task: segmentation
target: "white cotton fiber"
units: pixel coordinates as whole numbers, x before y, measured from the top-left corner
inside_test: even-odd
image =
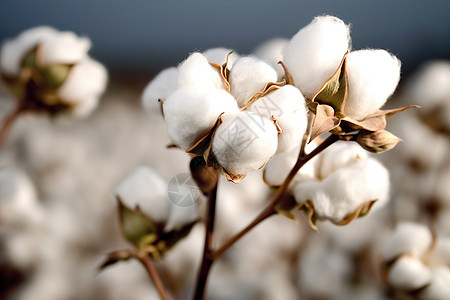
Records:
[[[185,60],[178,66],[179,72],[178,79],[178,83],[180,87],[184,86],[194,88],[200,91],[207,91],[211,89],[224,89],[224,82],[220,75],[218,71],[212,67],[205,56],[198,52],[194,52]]]
[[[245,174],[263,167],[266,162],[275,154],[277,147],[278,134],[275,126],[272,121],[250,112],[240,112],[222,123],[218,128],[213,139],[212,150],[218,161],[227,171],[236,174]]]
[[[418,259],[414,257],[408,256],[404,256],[397,260],[391,268],[389,272],[389,281],[395,288],[409,291],[421,288],[430,283],[432,275],[429,269]]]
[[[235,61],[240,58],[240,55],[230,49],[221,47],[217,47],[219,48],[212,48],[208,49],[202,53],[207,59],[209,63],[217,63],[221,65],[223,65],[226,61],[229,54],[232,53],[229,57],[228,64],[228,69],[231,69]]]
[[[214,125],[221,113],[225,113],[223,117],[239,112],[236,102],[232,96],[224,90],[210,90],[207,94],[190,87],[182,87],[170,95],[164,103],[163,108],[165,120],[167,124],[169,136],[173,142],[185,150],[191,147],[202,135],[207,133]]]
[[[259,58],[265,61],[274,68],[277,72],[278,76],[278,81],[285,75],[282,66],[278,63],[283,60],[283,52],[289,42],[289,40],[285,38],[279,38],[275,38],[267,41],[263,43],[256,48],[253,53]]]
[[[349,91],[348,98],[344,108],[344,114],[358,120],[377,111],[394,92],[398,84],[400,77],[400,70],[401,64],[398,58],[384,50],[360,50],[349,53],[347,60],[347,67]]]
[[[116,189],[116,195],[120,197],[121,201],[130,209],[135,209],[138,205],[142,212],[156,222],[165,222],[169,216],[170,208],[170,204],[167,198],[167,184],[153,169],[146,167],[140,167],[123,181]]]
[[[148,84],[145,88],[142,94],[142,104],[144,108],[151,111],[160,112],[160,104],[158,101],[159,99],[166,100],[172,92],[174,92],[178,87],[178,69],[175,67],[170,67],[159,72]]]
[[[293,78],[295,84],[302,92],[306,98],[311,99],[324,83],[327,80],[332,76],[337,69],[344,55],[351,46],[349,27],[341,20],[335,17],[329,16],[321,16],[313,19],[313,21],[293,36],[283,53],[283,61],[287,67]]]
[[[395,258],[400,255],[408,253],[417,257],[421,256],[428,250],[431,245],[432,241],[432,237],[431,233],[427,227],[423,225],[416,223],[407,222],[403,222],[398,225],[393,235],[387,243],[382,252],[382,255],[385,261],[388,261]]]
[[[185,225],[195,221],[199,218],[199,215],[197,206],[194,202],[193,205],[186,207],[176,206],[173,204],[171,204],[170,214],[164,229],[167,232],[174,230],[179,229]],[[192,200],[199,200],[197,198]]]
[[[235,98],[239,106],[241,106],[247,102],[255,93],[263,91],[263,90],[267,83],[277,81],[277,73],[269,64],[253,56],[245,56],[247,57],[242,57],[235,62],[230,72],[229,81],[231,85],[231,93]]]
[[[20,71],[22,61],[25,55],[35,47],[36,45],[54,35],[58,32],[51,27],[43,26],[32,28],[23,32],[15,39],[6,41],[2,46],[0,53],[0,69],[3,74],[10,76],[18,76]]]
[[[422,299],[445,300],[450,299],[450,268],[447,266],[443,266],[433,271],[433,277],[430,285],[426,289],[422,291],[420,295]]]

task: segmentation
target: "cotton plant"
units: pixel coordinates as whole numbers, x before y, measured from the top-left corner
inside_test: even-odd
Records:
[[[194,299],[204,299],[207,280],[212,265],[233,245],[262,221],[279,214],[295,220],[298,210],[306,211],[310,226],[316,229],[316,221],[328,220],[338,225],[345,225],[356,218],[366,215],[373,208],[381,208],[389,199],[389,174],[385,167],[366,152],[379,153],[393,148],[401,140],[385,129],[387,117],[413,107],[407,106],[396,109],[382,110],[382,106],[395,91],[400,78],[400,60],[392,54],[382,49],[367,49],[352,51],[349,26],[335,16],[319,16],[289,40],[279,39],[264,44],[251,55],[243,55],[226,48],[217,48],[192,53],[177,66],[163,70],[147,85],[142,96],[142,105],[149,110],[162,113],[171,142],[170,146],[186,152],[191,156],[191,176],[206,199],[204,248],[194,293]],[[213,240],[219,230],[214,230],[219,175],[231,182],[245,184],[244,178],[259,171],[263,173],[263,180],[272,189],[271,200],[265,203],[265,207],[248,225],[216,247]],[[149,250],[150,260],[158,258],[151,255],[165,234],[151,234],[151,238],[140,233],[136,247]],[[167,296],[146,255],[144,263],[155,282],[162,298]],[[121,259],[115,256],[106,265]],[[144,211],[139,207],[133,213],[140,214]]]
[[[385,245],[382,254],[385,263],[386,275],[386,279],[390,286],[401,295],[409,294],[414,296],[418,299],[448,299],[450,296],[450,289],[448,284],[450,281],[450,238],[443,236],[436,236],[431,233],[430,229],[421,224],[409,222],[398,223],[398,225]]]
[[[44,112],[52,116],[67,115],[75,117],[82,117],[88,115],[97,105],[100,97],[106,88],[107,78],[107,72],[104,66],[89,56],[88,52],[91,46],[91,41],[85,37],[80,37],[69,31],[59,31],[46,25],[29,29],[21,33],[16,38],[3,42],[0,52],[0,71],[3,82],[16,100],[16,108],[5,120],[0,133],[0,144],[5,137],[14,120],[21,114],[25,112]]]

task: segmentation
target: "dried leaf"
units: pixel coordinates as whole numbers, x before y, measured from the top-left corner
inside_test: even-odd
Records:
[[[213,127],[204,135],[199,138],[190,148],[185,151],[189,153],[197,155],[204,155],[202,154],[207,150],[210,145],[212,141],[213,136],[218,127],[223,123],[221,116],[225,113],[221,113],[217,119]]]
[[[320,135],[333,129],[340,124],[340,119],[334,116],[334,110],[331,106],[318,104],[320,105],[316,105],[316,110],[313,125],[311,130],[311,134],[309,142],[313,140]]]
[[[402,140],[396,136],[388,131],[384,130],[377,131],[373,132],[364,130],[361,130],[356,138],[356,142],[361,145],[361,147],[370,152],[377,153],[383,152],[391,149],[397,145],[397,143]]]
[[[191,230],[198,221],[199,220],[196,220],[192,222],[183,226],[182,228],[165,233],[162,235],[161,240],[156,246],[160,253],[163,253],[172,248],[178,242],[189,234]]]
[[[285,65],[282,61],[279,61],[278,64],[280,64],[282,67],[285,73],[285,77],[284,78],[286,82],[286,84],[290,85],[294,85],[293,77],[292,76]]]
[[[190,164],[190,169],[192,177],[205,196],[212,190],[213,190],[217,183],[218,178],[218,174],[217,170],[213,167],[205,165],[207,164],[203,156],[197,156],[192,158]]]
[[[223,65],[216,63],[213,62],[209,64],[212,66],[218,71],[222,78],[225,85],[225,87],[226,91],[230,93],[231,87],[229,81],[229,76],[230,70],[228,69],[229,59],[230,55],[234,52],[232,50],[227,56],[226,61]]]
[[[348,215],[338,222],[333,222],[337,225],[343,226],[346,225],[356,218],[364,216],[369,213],[370,210],[377,200],[372,200],[363,203],[359,206],[357,208],[354,212]]]
[[[272,115],[271,118],[277,130],[278,134],[281,134],[283,132],[281,126],[280,127],[279,123],[276,118]]]
[[[334,74],[330,77],[313,97],[311,101],[321,104],[325,104],[331,106],[337,114],[343,114],[344,108],[348,95],[348,80],[346,67],[347,63],[346,62],[348,51],[344,56],[339,66]]]
[[[222,167],[218,170],[223,172],[220,172],[224,175],[227,180],[237,184],[238,183],[240,183],[246,176],[246,174],[234,174],[228,171]]]
[[[113,252],[108,254],[107,258],[105,260],[98,268],[99,271],[101,271],[105,269],[105,268],[114,264],[120,261],[124,261],[130,259],[132,256],[130,252],[128,251],[116,251],[118,252]]]
[[[287,84],[283,81],[281,82],[276,82],[278,83],[271,82],[267,83],[263,90],[260,92],[255,93],[253,96],[240,107],[240,110],[243,111],[245,110],[256,101],[261,98],[282,87]]]

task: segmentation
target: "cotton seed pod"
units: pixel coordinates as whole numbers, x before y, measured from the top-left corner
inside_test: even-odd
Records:
[[[285,38],[274,38],[263,43],[256,48],[253,52],[257,57],[265,61],[277,71],[278,76],[278,80],[281,80],[284,75],[284,70],[279,63],[279,62],[283,60],[283,52],[289,42],[289,40]]]
[[[443,300],[450,299],[450,284],[449,286],[450,278],[450,267],[443,266],[433,271],[433,277],[429,286],[420,293],[420,299],[424,299]]]
[[[14,39],[6,41],[2,46],[0,53],[0,68],[2,73],[8,76],[15,77],[19,75],[23,58],[30,51],[38,44],[58,32],[51,27],[43,26],[32,28],[23,32],[18,36]]]
[[[255,93],[263,91],[267,83],[277,81],[277,73],[269,64],[255,57],[249,56],[245,57],[242,57],[236,60],[230,72],[229,79],[231,86],[231,93],[235,98],[239,106],[241,106],[247,102]]]
[[[163,104],[163,110],[166,123],[167,123],[169,136],[173,142],[183,149],[189,149],[195,142],[212,128],[220,115],[225,119],[239,111],[235,99],[228,93],[224,90],[210,90],[207,94],[191,87],[182,87],[171,94]]]
[[[158,101],[159,99],[166,100],[172,92],[178,88],[178,69],[175,67],[170,67],[159,72],[147,85],[144,90],[141,98],[143,107],[150,111],[156,112],[160,112],[161,107]]]
[[[353,164],[365,159],[369,156],[366,151],[356,144],[354,144],[342,141],[339,141],[329,147],[325,150],[319,155],[320,161],[320,166],[318,174],[318,178],[326,178],[339,169]]]
[[[292,150],[295,147],[300,144],[303,135],[306,129],[307,121],[307,114],[305,106],[305,99],[299,90],[295,87],[291,85],[286,85],[271,92],[265,96],[258,99],[251,105],[249,106],[247,110],[258,114],[268,119],[274,118],[278,123],[282,131],[279,136],[277,153],[279,153]]]
[[[389,274],[389,281],[395,288],[407,291],[411,291],[422,288],[431,282],[432,276],[431,271],[418,259],[412,256],[404,256],[399,258],[390,269]]]
[[[365,131],[366,130],[361,130],[356,139],[356,142],[364,149],[370,152],[374,153],[378,153],[390,150],[398,144],[402,140],[396,136],[388,131],[384,130],[380,130],[375,132]]]
[[[400,71],[401,63],[397,57],[390,53],[384,50],[379,49],[377,50],[362,50],[350,52],[347,57],[347,70],[349,91],[347,100],[344,107],[344,114],[356,120],[359,120],[377,111],[394,92],[398,84],[400,77]]]
[[[314,18],[312,22],[293,36],[283,53],[283,61],[288,69],[293,78],[295,84],[302,92],[306,98],[311,99],[314,95],[329,78],[333,75],[340,63],[345,53],[350,50],[351,44],[349,28],[343,21],[335,17],[329,16],[320,16]]]
[[[241,56],[232,50],[227,48],[217,47],[219,48],[214,48],[208,49],[202,53],[210,63],[217,63],[221,65],[225,64],[228,57],[228,69],[232,68],[233,65],[236,60],[240,58],[240,57]]]
[[[277,149],[278,132],[272,120],[269,120],[254,113],[244,111],[239,113],[224,121],[218,128],[214,136],[212,144],[212,150],[219,164],[230,173],[243,175],[261,168],[275,153]]]
[[[204,91],[205,92],[211,89],[224,89],[224,83],[222,78],[219,73],[210,64],[205,56],[198,52],[194,52],[184,61],[178,66],[179,73],[178,78],[178,83],[180,87],[184,86],[194,88],[200,91]]]
[[[385,261],[391,260],[403,254],[408,253],[412,255],[417,257],[421,257],[430,247],[432,242],[432,236],[430,230],[425,226],[420,224],[408,222],[403,222],[398,225],[393,235],[388,242],[382,251],[382,255]]]
[[[347,217],[353,215],[361,205],[375,201],[373,208],[380,208],[388,201],[389,179],[389,174],[386,168],[377,161],[371,158],[367,158],[345,167],[340,168],[321,181],[303,182],[297,184],[294,188],[294,195],[297,202],[302,204],[309,200],[313,204],[315,215],[320,219],[327,219],[337,223],[341,223],[347,220]]]
[[[72,113],[78,116],[84,116],[91,112],[97,105],[99,98],[106,88],[107,80],[107,72],[104,66],[98,62],[90,58],[86,58],[72,67],[70,72],[62,85],[57,91],[58,96],[66,103],[72,106]]]
[[[116,195],[121,199],[122,203],[132,210],[139,206],[142,212],[155,222],[160,223],[164,223],[168,219],[170,211],[170,203],[167,198],[167,184],[153,169],[146,167],[140,167],[123,181],[116,189]]]

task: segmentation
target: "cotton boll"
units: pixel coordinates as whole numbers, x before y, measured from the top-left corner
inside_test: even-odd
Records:
[[[341,141],[332,145],[322,152],[319,156],[321,161],[319,171],[319,177],[326,178],[334,172],[340,168],[344,167],[365,159],[368,157],[367,151],[366,151],[357,144]]]
[[[212,150],[218,161],[227,171],[236,174],[245,174],[263,167],[266,162],[274,155],[277,149],[278,132],[273,122],[256,114],[249,112],[240,112],[221,124],[215,134],[212,145]]]
[[[197,89],[200,91],[206,92],[211,89],[224,89],[224,82],[219,73],[219,72],[212,67],[205,56],[200,53],[195,52],[179,65],[178,83],[180,87],[185,86]]]
[[[30,51],[39,43],[55,35],[58,32],[51,27],[43,26],[32,28],[21,33],[17,38],[8,41],[3,44],[1,49],[0,56],[0,68],[2,73],[8,76],[18,76],[20,71],[21,67],[22,60],[26,54]]]
[[[135,209],[138,205],[142,212],[156,222],[165,222],[169,216],[170,208],[170,204],[167,198],[167,184],[153,169],[146,167],[140,167],[122,182],[116,189],[116,195],[120,197],[121,201],[130,209]]]
[[[420,299],[424,299],[443,300],[450,299],[450,284],[449,286],[450,278],[450,267],[443,266],[433,271],[433,277],[429,286],[420,293]]]
[[[311,99],[324,83],[334,74],[346,52],[350,49],[351,45],[349,26],[339,19],[331,16],[320,16],[313,19],[313,21],[294,35],[283,52],[283,61],[291,74],[295,84],[302,92],[306,98]]]
[[[224,113],[223,118],[227,118],[229,115],[233,115],[239,111],[235,100],[230,94],[223,90],[212,90],[207,93],[203,93],[196,89],[189,87],[183,87],[171,94],[164,103],[163,108],[165,120],[167,124],[169,136],[173,142],[185,150],[191,147],[200,137],[208,132],[214,125],[220,115]]]
[[[339,169],[320,182],[305,182],[297,184],[294,189],[294,195],[298,203],[303,203],[309,200],[313,202],[315,212],[320,219],[328,219],[334,222],[340,222],[347,216],[353,213],[362,204],[369,201],[377,200],[373,208],[379,208],[387,202],[389,186],[389,176],[388,172],[384,166],[374,159],[368,158],[344,168]]]
[[[348,96],[344,109],[344,114],[358,120],[377,111],[386,101],[388,97],[392,95],[398,84],[400,77],[400,70],[401,64],[398,58],[384,50],[360,50],[349,53],[347,57],[347,68],[349,92]]]
[[[87,53],[91,46],[91,43],[89,39],[84,37],[78,37],[74,32],[58,32],[45,39],[38,49],[37,60],[41,66],[48,66],[52,64],[73,64],[85,59],[87,57]]]
[[[277,120],[280,127],[283,131],[279,134],[278,141],[278,146],[277,153],[285,152],[294,149],[301,144],[302,138],[306,130],[307,122],[306,115],[306,111],[301,109],[292,114],[289,114]]]
[[[431,271],[418,259],[414,257],[410,256],[403,256],[397,260],[391,268],[389,272],[389,282],[395,287],[399,289],[406,290],[413,290],[421,288],[430,283],[432,276]]]
[[[172,67],[163,70],[155,76],[145,88],[142,95],[142,104],[144,108],[150,111],[155,112],[160,112],[160,103],[157,101],[160,99],[164,100],[168,98],[171,93],[177,89],[178,85],[178,70],[176,67]]]
[[[235,97],[240,107],[247,102],[255,93],[260,92],[264,89],[267,83],[277,81],[277,73],[269,64],[255,57],[249,56],[239,58],[234,64],[230,71],[229,80],[231,87],[231,94]]]
[[[228,55],[231,53],[229,57],[228,64],[228,68],[231,69],[235,61],[240,58],[240,55],[233,51],[233,50],[226,48],[219,47],[217,48],[212,48],[205,51],[202,54],[207,58],[208,62],[213,63],[224,64],[227,60]]]
[[[393,235],[387,243],[382,252],[382,255],[385,261],[391,260],[404,253],[408,253],[414,256],[420,257],[428,250],[431,245],[432,241],[432,237],[431,233],[428,228],[423,225],[415,223],[405,222],[399,224],[396,229]]]
[[[198,199],[199,195],[193,195],[193,197],[197,197],[194,201],[193,205],[188,207],[182,207],[171,204],[170,209],[170,215],[165,226],[164,231],[168,232],[172,230],[179,229],[185,225],[191,223],[195,221],[199,218],[199,213],[197,207],[195,203]]]
[[[285,38],[274,38],[263,43],[256,48],[253,53],[259,58],[262,59],[271,65],[277,72],[279,80],[285,75],[282,66],[278,63],[283,60],[283,51],[289,43],[289,40]]]

